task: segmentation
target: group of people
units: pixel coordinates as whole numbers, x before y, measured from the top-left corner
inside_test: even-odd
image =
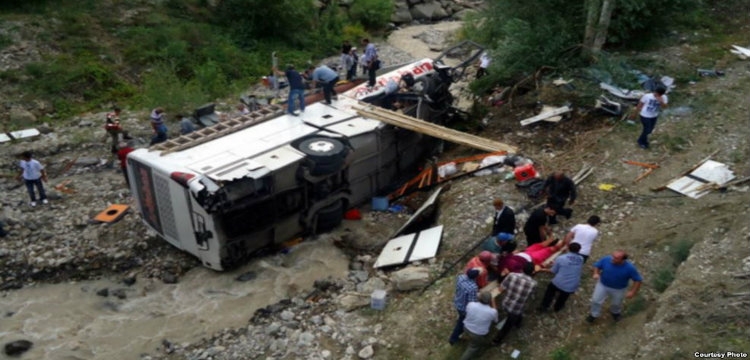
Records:
[[[575,201],[575,190],[564,181],[548,189],[564,189],[569,193],[565,200],[554,198],[542,207],[532,212],[524,228],[527,242],[525,249],[519,250],[515,239],[516,223],[515,212],[500,199],[495,199],[493,205],[495,210],[491,236],[482,243],[482,252],[470,259],[457,279],[453,305],[459,315],[448,342],[453,345],[459,341],[461,334],[465,333],[469,343],[461,359],[473,359],[489,343],[492,324],[499,322],[498,329],[491,339],[493,344],[500,344],[512,329],[521,325],[525,307],[538,285],[535,276],[540,273],[552,274],[538,307],[540,313],[548,312],[551,307],[556,313],[563,309],[569,297],[579,289],[585,264],[591,255],[592,248],[599,235],[597,227],[601,222],[600,217],[592,214],[585,223],[574,225],[561,240],[556,239],[549,226],[552,219],[570,198],[570,203]],[[620,321],[623,298],[633,298],[639,290],[642,278],[624,250],[618,250],[601,258],[593,264],[593,278],[597,281],[592,295],[589,314],[585,317],[586,321],[593,322],[601,316],[604,302],[608,297],[610,302],[609,310],[614,321]],[[554,174],[554,181],[562,181],[558,174]],[[553,193],[548,193],[548,198],[553,197]],[[631,280],[633,285],[628,289]]]

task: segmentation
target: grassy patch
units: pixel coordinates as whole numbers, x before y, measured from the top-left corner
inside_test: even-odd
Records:
[[[550,357],[548,357],[552,360],[573,360],[574,358],[569,348],[565,346],[554,349],[550,354]]]
[[[693,242],[684,239],[676,242],[671,248],[671,255],[675,266],[678,266],[688,258],[691,249],[693,245]]]
[[[673,153],[685,151],[689,145],[689,141],[685,137],[678,135],[672,135],[666,134],[663,136],[661,136],[661,142],[664,144],[668,151]]]
[[[637,294],[636,296],[628,301],[624,313],[625,316],[631,316],[641,312],[646,309],[647,305],[645,298],[641,294]]]

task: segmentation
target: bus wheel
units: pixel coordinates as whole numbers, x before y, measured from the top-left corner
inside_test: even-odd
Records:
[[[344,159],[346,155],[346,148],[343,143],[339,140],[321,137],[315,137],[302,141],[297,148],[306,155],[308,159],[315,163],[311,170],[311,174],[316,176],[329,174],[338,171],[344,163]]]
[[[317,212],[317,219],[316,232],[320,233],[325,232],[331,230],[336,227],[342,222],[344,211],[344,204],[343,200],[338,200],[332,204],[323,208]]]

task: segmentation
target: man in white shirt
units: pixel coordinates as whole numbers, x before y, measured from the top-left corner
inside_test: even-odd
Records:
[[[464,321],[464,329],[469,337],[469,344],[462,356],[460,360],[468,360],[475,359],[487,342],[486,338],[489,333],[492,323],[498,321],[498,314],[496,307],[495,300],[489,292],[481,292],[478,297],[479,302],[470,302],[466,307],[466,317]]]
[[[636,108],[640,115],[640,119],[643,125],[643,129],[641,134],[637,141],[641,148],[646,149],[649,147],[648,136],[654,129],[661,109],[667,107],[668,99],[666,95],[666,88],[662,86],[658,86],[654,92],[644,95],[640,100]]]
[[[599,235],[599,231],[596,227],[601,221],[600,216],[594,215],[589,217],[586,224],[579,224],[573,227],[564,239],[565,244],[575,243],[580,244],[582,249],[578,252],[583,258],[585,263],[590,255],[593,243],[596,241]]]

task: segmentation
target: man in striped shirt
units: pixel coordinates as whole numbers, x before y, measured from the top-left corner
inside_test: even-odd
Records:
[[[464,331],[464,325],[463,323],[466,316],[466,307],[468,303],[477,301],[477,297],[478,287],[475,281],[481,271],[477,269],[468,269],[465,273],[458,276],[456,284],[456,289],[454,297],[454,306],[457,311],[459,316],[457,322],[449,339],[450,345],[454,345],[458,341],[459,337]]]
[[[494,344],[499,344],[508,333],[513,326],[520,326],[524,307],[528,299],[538,283],[532,277],[534,273],[534,265],[530,262],[524,263],[523,273],[509,273],[500,285],[500,292],[505,294],[504,298],[501,305],[507,314],[507,318],[502,327],[493,340]]]

